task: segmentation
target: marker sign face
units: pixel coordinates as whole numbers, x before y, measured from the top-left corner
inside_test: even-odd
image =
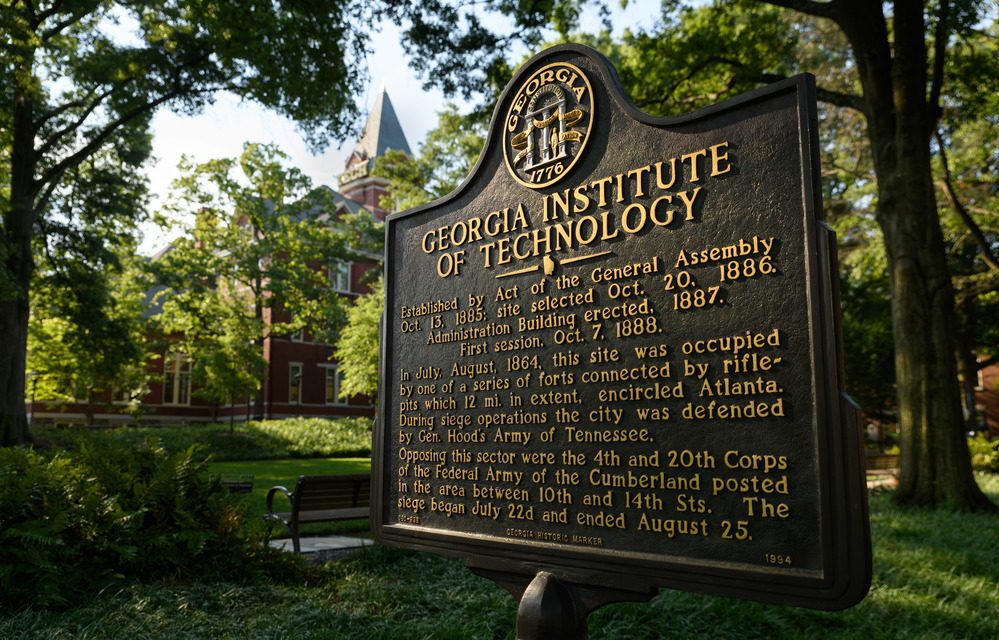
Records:
[[[380,542],[508,565],[512,571],[556,570],[598,583],[628,580],[666,587],[826,609],[845,608],[865,596],[870,577],[869,536],[857,431],[840,385],[833,239],[820,223],[811,80],[801,76],[681,118],[655,118],[637,111],[619,92],[612,68],[594,51],[569,44],[543,53],[520,70],[499,102],[484,153],[467,181],[447,198],[388,218],[380,407],[374,442],[375,502],[372,525]]]

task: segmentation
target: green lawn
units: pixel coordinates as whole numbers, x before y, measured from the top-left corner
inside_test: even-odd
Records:
[[[289,491],[293,491],[299,475],[370,473],[370,458],[329,458],[325,459],[304,459],[258,460],[234,462],[216,462],[211,465],[211,474],[253,475],[253,491],[243,497],[248,507],[247,522],[254,527],[263,525],[262,517],[266,512],[266,496],[272,487],[283,486]],[[305,525],[300,528],[303,535],[336,534],[368,530],[368,519]],[[283,511],[288,510],[288,501],[279,493],[274,498],[274,510]],[[274,530],[274,537],[279,538],[288,537],[283,528],[277,526]]]

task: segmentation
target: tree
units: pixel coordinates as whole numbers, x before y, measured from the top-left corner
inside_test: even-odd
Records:
[[[171,331],[172,335],[165,336],[163,358],[179,356],[188,359],[195,395],[213,403],[213,419],[218,420],[217,410],[220,403],[234,404],[237,400],[257,392],[261,384],[261,373],[266,365],[261,348],[261,334],[266,333],[266,326],[246,311],[253,306],[251,301],[237,296],[228,296],[224,289],[199,288],[199,295],[191,299],[177,298],[165,301],[160,319],[163,327]]]
[[[192,361],[194,376],[205,385],[202,393],[219,402],[258,388],[265,375],[263,345],[268,336],[304,331],[332,342],[344,320],[345,302],[331,290],[331,271],[340,263],[364,258],[356,252],[373,223],[364,220],[373,217],[365,212],[337,219],[333,193],[326,187],[312,188],[310,179],[297,169],[282,166],[286,157],[275,146],[246,143],[240,159],[213,160],[200,165],[182,163],[183,176],[177,181],[177,209],[197,212],[194,225],[161,259],[151,265],[164,290],[159,293],[163,308],[157,317],[166,335],[178,335],[176,347]],[[256,412],[262,418],[263,396],[258,393]]]
[[[374,284],[370,293],[358,297],[347,312],[346,324],[336,344],[336,358],[342,378],[340,392],[342,396],[363,395],[376,398],[378,393],[379,333],[379,326],[384,307],[384,285],[383,280],[380,276]]]
[[[786,25],[798,21],[795,34],[812,24],[823,30],[835,30],[848,43],[849,65],[836,65],[840,72],[820,78],[819,99],[861,113],[876,178],[876,218],[884,241],[891,294],[901,453],[901,474],[896,499],[905,503],[931,505],[945,502],[962,509],[994,509],[975,483],[970,468],[955,362],[954,296],[933,181],[934,136],[948,92],[946,65],[959,38],[971,37],[984,9],[984,3],[916,2],[877,3],[846,0],[815,2],[804,0],[773,0],[768,3],[719,2],[703,10],[684,10],[675,15],[682,26],[672,35],[695,41],[708,35],[709,26],[726,25],[728,29],[713,29],[726,41],[690,51],[688,60],[672,69],[676,56],[660,56],[658,67],[676,74],[661,86],[662,94],[689,94],[683,84],[701,82],[727,89],[743,82],[756,83],[772,81],[798,70],[786,54],[802,50],[797,39],[772,40],[772,50],[758,48],[765,43],[742,29],[747,23],[759,25],[759,18]],[[775,13],[763,4],[780,6],[800,13]],[[987,66],[963,71],[977,77],[986,73]],[[646,59],[664,51],[644,51]],[[739,52],[738,58],[717,52]]]
[[[82,403],[88,424],[93,424],[96,411],[116,403],[123,403],[134,416],[142,413],[141,401],[147,390],[146,360],[150,357],[144,335],[142,274],[132,255],[127,255],[119,266],[108,266],[105,272],[79,272],[72,274],[79,285],[73,289],[55,284],[50,278],[39,279],[34,288],[35,294],[44,301],[32,305],[26,362],[28,370],[35,373],[29,391],[34,398],[52,404]]]
[[[387,0],[383,15],[397,23],[404,24],[403,45],[410,58],[410,66],[426,76],[426,86],[438,86],[448,95],[459,93],[466,99],[476,96],[485,96],[477,115],[488,117],[490,105],[504,88],[514,70],[508,57],[512,50],[537,50],[553,31],[564,39],[578,27],[582,11],[587,4],[596,6],[605,25],[609,27],[605,0],[534,0],[528,3],[517,0],[495,0],[481,3],[446,0],[421,0],[415,3],[404,0]]]
[[[230,91],[273,108],[299,122],[311,143],[318,146],[332,138],[341,139],[350,131],[358,113],[353,99],[364,79],[362,59],[373,12],[367,3],[343,0],[252,2],[153,0],[122,3],[105,0],[8,0],[0,5],[0,49],[3,63],[0,90],[11,110],[2,110],[0,173],[5,185],[0,193],[0,329],[0,447],[29,442],[23,392],[30,292],[35,265],[32,243],[38,233],[44,234],[54,196],[66,183],[68,173],[89,158],[112,148],[139,149],[135,134],[145,132],[155,110],[162,106],[193,113],[211,101],[218,91]]]
[[[113,402],[127,402],[130,408],[138,411],[145,384],[144,322],[142,318],[144,283],[135,253],[138,242],[136,221],[144,218],[146,184],[140,165],[148,154],[148,137],[138,132],[126,138],[131,143],[96,153],[68,171],[60,187],[52,192],[47,216],[39,221],[45,230],[34,239],[35,266],[26,367],[35,374],[30,382],[37,398],[64,403],[83,402],[88,423],[92,423],[96,410]]]
[[[891,299],[887,271],[887,261],[883,239],[876,221],[876,182],[861,115],[852,110],[824,103],[819,105],[822,182],[825,219],[837,233],[840,272],[841,319],[844,347],[847,354],[844,365],[846,391],[862,408],[866,417],[883,425],[897,421],[897,411],[894,364],[892,345]],[[808,31],[825,51],[837,51],[836,55],[818,56],[809,66],[824,78],[833,72],[832,67],[840,65],[846,55],[845,38],[810,24]]]
[[[999,187],[994,179],[999,162],[999,83],[994,76],[983,78],[965,69],[995,68],[999,55],[999,24],[994,20],[981,26],[975,38],[965,38],[947,59],[947,73],[953,87],[944,98],[944,109],[936,132],[937,152],[934,174],[941,208],[948,255],[955,285],[957,314],[957,364],[968,431],[977,430],[983,422],[975,412],[974,395],[978,370],[999,361],[999,222]]]

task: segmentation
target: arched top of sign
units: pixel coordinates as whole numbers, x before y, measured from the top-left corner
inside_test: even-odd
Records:
[[[515,179],[524,186],[535,189],[550,186],[565,176],[582,155],[588,141],[593,120],[594,99],[589,80],[579,68],[571,64],[560,62],[547,65],[528,77],[517,89],[505,121],[503,148],[507,168]]]

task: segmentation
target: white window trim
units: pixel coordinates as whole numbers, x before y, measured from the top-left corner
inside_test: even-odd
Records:
[[[289,369],[288,404],[300,405],[302,397],[302,384],[304,380],[304,365],[300,362],[289,362]],[[299,374],[299,378],[297,383],[293,383],[294,377],[294,372],[297,367]],[[296,397],[292,397],[292,390],[294,387],[296,391]]]
[[[171,406],[190,406],[192,388],[190,358],[183,352],[168,353],[164,358],[163,381],[163,404]],[[187,366],[186,372],[180,369],[185,362]],[[182,382],[186,377],[186,385]],[[183,394],[179,392],[185,387]],[[184,400],[178,401],[183,396]]]
[[[349,398],[344,398],[340,391],[339,365],[324,365],[326,376],[324,389],[325,403],[328,406],[347,406],[349,403]],[[330,375],[334,375],[334,399],[331,401],[328,394]]]
[[[353,262],[335,260],[330,262],[328,269],[330,285],[331,289],[340,293],[351,293],[351,280],[352,268]],[[347,278],[345,283],[340,282],[343,278]],[[336,276],[334,276],[334,268],[337,268]]]

